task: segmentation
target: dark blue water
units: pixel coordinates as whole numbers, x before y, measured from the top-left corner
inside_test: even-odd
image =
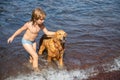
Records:
[[[18,63],[19,61],[22,65],[22,61],[19,58],[24,60],[25,57],[18,57],[25,54],[27,54],[24,50],[20,42],[23,34],[23,32],[20,36],[16,37],[12,44],[7,45],[7,39],[19,28],[26,22],[31,19],[31,14],[32,10],[38,7],[40,7],[46,12],[47,16],[46,20],[45,21],[45,26],[49,29],[47,30],[55,31],[59,29],[62,29],[66,31],[68,35],[66,45],[66,49],[64,59],[65,64],[67,68],[71,70],[76,69],[87,68],[93,66],[104,64],[109,64],[109,62],[113,61],[119,57],[120,57],[120,5],[120,0],[21,0],[1,0],[0,3],[0,58],[1,56],[0,63],[1,65],[5,65],[2,63],[8,61],[15,59],[15,62],[18,58]],[[4,66],[0,68],[2,69],[2,70],[0,74],[5,77],[9,76],[10,75],[4,76],[6,72],[4,70]],[[42,30],[37,38],[37,42],[39,42],[39,39],[43,33]],[[120,70],[120,63],[117,63],[117,68],[119,68],[115,70]],[[16,61],[16,63],[15,63],[17,67],[19,66]],[[21,72],[22,75],[22,71],[26,70],[24,68]],[[8,64],[9,66],[11,62],[9,62]],[[109,71],[112,69],[106,69]],[[7,68],[9,67],[5,68],[5,69],[9,69]],[[15,73],[14,71],[13,76]]]

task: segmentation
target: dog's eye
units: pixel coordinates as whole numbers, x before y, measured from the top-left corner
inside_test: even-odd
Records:
[[[58,34],[61,35],[61,33]]]
[[[58,35],[61,35],[61,33],[58,33]]]

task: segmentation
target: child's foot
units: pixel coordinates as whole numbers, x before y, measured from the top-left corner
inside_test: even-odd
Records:
[[[32,65],[31,64],[26,62],[27,63],[23,63],[23,65],[30,69],[32,69]]]
[[[32,69],[36,72],[40,72],[40,70],[41,69],[37,68]]]

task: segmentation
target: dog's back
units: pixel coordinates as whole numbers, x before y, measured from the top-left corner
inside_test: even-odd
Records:
[[[41,39],[40,37],[39,46],[39,50],[41,45],[42,45],[43,41],[48,40],[49,40],[53,37],[48,36],[44,34],[45,35],[42,35]]]

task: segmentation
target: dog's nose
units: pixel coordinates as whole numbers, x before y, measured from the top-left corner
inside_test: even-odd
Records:
[[[65,40],[65,37],[63,37],[63,40]]]
[[[65,41],[65,37],[64,36],[62,42],[65,43],[66,39]]]

